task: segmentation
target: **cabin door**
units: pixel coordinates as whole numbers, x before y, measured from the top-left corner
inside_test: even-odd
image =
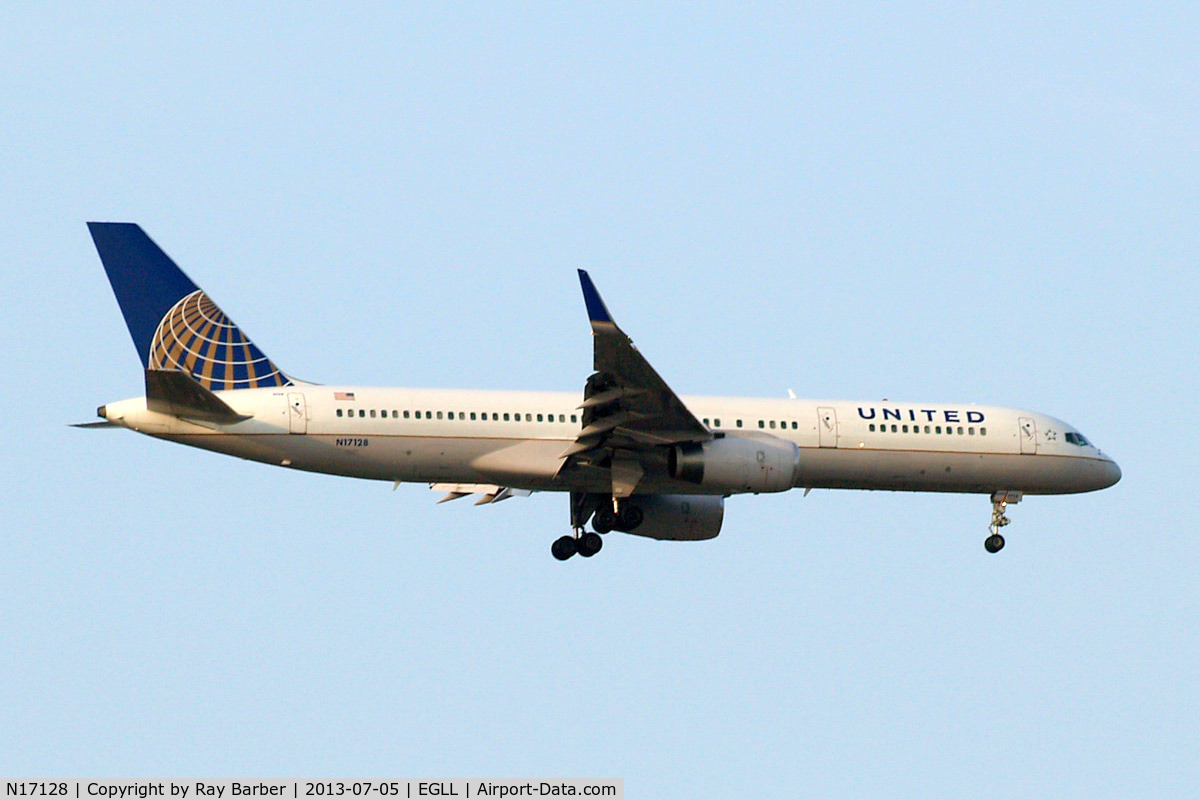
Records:
[[[1019,422],[1020,450],[1022,454],[1036,454],[1037,450],[1037,441],[1036,422],[1033,418],[1021,417]]]
[[[835,409],[830,407],[823,407],[818,409],[818,420],[819,442],[820,447],[825,448],[833,448],[837,446],[837,422]]]
[[[307,429],[307,415],[304,395],[301,393],[287,393],[289,408],[288,414],[289,422],[289,432],[293,434],[305,434]]]

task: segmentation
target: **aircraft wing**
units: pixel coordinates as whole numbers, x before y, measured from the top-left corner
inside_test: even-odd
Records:
[[[587,381],[582,406],[583,426],[575,441],[562,455],[568,459],[563,468],[581,462],[594,466],[607,466],[613,473],[614,493],[627,497],[640,478],[652,452],[659,446],[711,440],[712,432],[694,416],[616,324],[586,271],[578,270],[593,333],[594,353],[594,373]]]
[[[483,495],[474,505],[481,505],[499,502],[514,497],[523,497],[531,495],[532,491],[487,484],[435,483],[431,483],[430,488],[435,491],[442,491],[447,493],[437,502],[439,504],[455,500],[469,495],[478,494]],[[398,480],[394,488],[398,487],[400,482]]]

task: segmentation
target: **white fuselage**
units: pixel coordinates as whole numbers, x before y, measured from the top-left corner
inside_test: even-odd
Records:
[[[445,390],[299,385],[290,387],[216,392],[223,401],[248,419],[229,425],[184,419],[148,410],[144,397],[109,404],[100,410],[106,419],[145,434],[252,460],[310,471],[376,480],[435,483],[492,484],[538,491],[609,491],[612,480],[605,475],[560,474],[564,453],[581,429],[580,393]],[[1032,411],[966,404],[685,397],[687,408],[719,436],[776,437],[796,444],[801,454],[790,484],[796,487],[992,493],[1001,490],[1043,495],[1104,489],[1120,479],[1119,467],[1063,421]],[[651,469],[637,487],[637,493],[714,493]]]

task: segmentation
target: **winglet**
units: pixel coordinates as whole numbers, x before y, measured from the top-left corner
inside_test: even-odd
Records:
[[[591,322],[596,323],[615,323],[590,277],[585,270],[579,269],[578,271],[586,306]]]

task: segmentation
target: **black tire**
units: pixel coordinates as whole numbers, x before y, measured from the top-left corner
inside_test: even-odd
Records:
[[[599,552],[603,545],[603,540],[599,534],[592,532],[587,532],[578,541],[577,549],[581,556],[589,558]]]
[[[594,515],[592,523],[594,529],[597,533],[604,534],[609,532],[617,527],[618,521],[617,516],[610,506],[604,505],[597,509]]]
[[[1005,542],[1004,538],[998,534],[993,534],[985,539],[985,549],[990,553],[996,553],[1003,549]]]
[[[553,557],[560,561],[565,561],[577,552],[577,543],[574,537],[568,536],[563,536],[553,542],[551,550]]]
[[[620,516],[621,530],[627,532],[635,530],[644,520],[644,513],[638,506],[631,504],[627,504],[622,508]]]

